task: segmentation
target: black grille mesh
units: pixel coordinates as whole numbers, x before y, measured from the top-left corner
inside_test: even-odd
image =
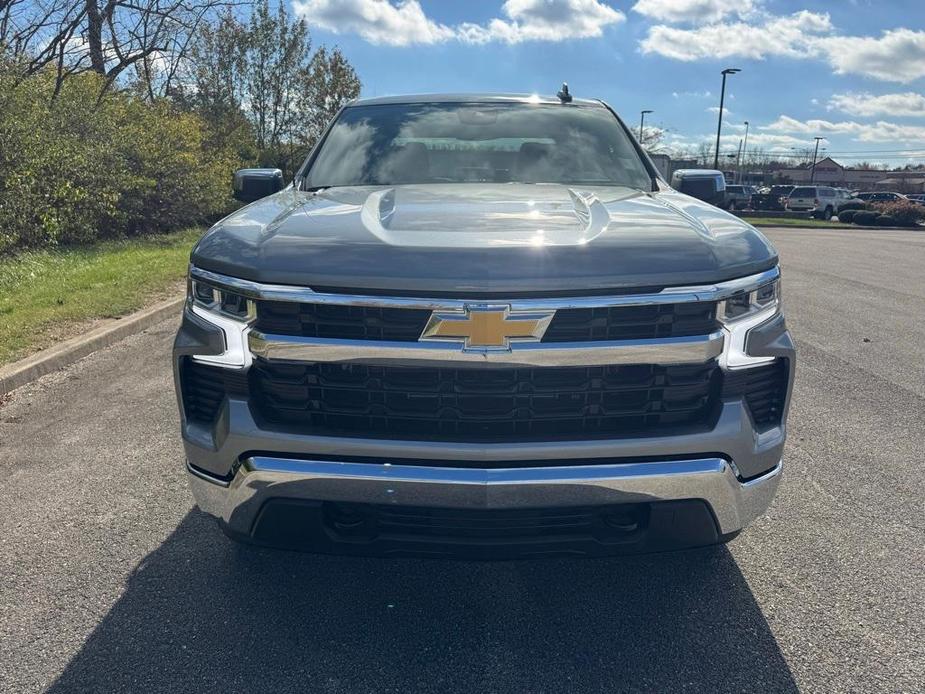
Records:
[[[289,302],[259,301],[258,306],[258,319],[256,328],[264,333],[313,337],[370,340],[417,341],[423,331],[431,312],[426,310],[395,308],[332,305]]]
[[[445,440],[545,440],[573,436],[608,437],[662,435],[687,427],[704,426],[714,414],[720,386],[719,370],[715,362],[700,365],[515,368],[424,368],[329,364],[284,364],[259,360],[250,368],[254,406],[261,417],[271,423],[294,428],[303,433]]]
[[[184,358],[181,366],[182,378],[181,390],[186,418],[191,421],[208,424],[214,422],[225,397],[230,394],[245,394],[247,390],[247,376],[242,370],[228,369],[196,363],[189,358]]]
[[[789,365],[787,360],[779,359],[766,365],[727,372],[724,380],[723,397],[743,396],[756,425],[760,427],[769,427],[779,425],[781,421],[785,402],[789,377]]]
[[[351,306],[272,301],[259,301],[256,328],[263,333],[312,337],[370,340],[418,341],[430,316],[430,310],[396,308]],[[718,328],[715,302],[694,302],[688,303],[578,309],[559,309],[544,336],[542,342],[592,341],[678,337],[709,334]]]
[[[716,304],[712,302],[694,302],[688,303],[617,307],[601,307],[582,309],[568,309],[557,311],[543,339],[544,342],[593,341],[682,337],[708,334],[717,329],[716,314]]]

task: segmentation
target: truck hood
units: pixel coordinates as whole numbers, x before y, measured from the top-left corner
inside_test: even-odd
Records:
[[[778,255],[764,236],[742,220],[710,205],[666,188],[653,194],[623,187],[570,187],[552,184],[432,184],[389,187],[344,187],[312,193],[288,189],[236,211],[210,229],[193,250],[191,262],[201,268],[257,282],[306,286],[321,290],[438,295],[584,293],[718,282],[759,272],[775,266]]]

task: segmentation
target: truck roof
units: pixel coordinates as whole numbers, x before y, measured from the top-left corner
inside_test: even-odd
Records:
[[[524,103],[561,104],[559,97],[533,94],[503,93],[430,93],[386,96],[357,99],[348,106],[363,105],[399,104],[420,103]],[[603,103],[595,99],[584,99],[574,98],[571,105],[604,107]]]

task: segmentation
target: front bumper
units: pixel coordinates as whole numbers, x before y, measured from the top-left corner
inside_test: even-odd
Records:
[[[268,501],[286,499],[397,506],[485,510],[587,507],[650,503],[694,499],[704,501],[709,506],[721,537],[735,534],[767,510],[779,484],[783,464],[779,462],[768,472],[745,483],[738,478],[734,464],[719,457],[672,461],[491,469],[349,462],[257,456],[245,458],[230,482],[215,478],[188,466],[193,492],[200,509],[218,518],[234,535],[250,537],[255,533],[262,509]]]

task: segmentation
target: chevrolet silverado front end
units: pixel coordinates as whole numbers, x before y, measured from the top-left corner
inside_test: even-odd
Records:
[[[746,222],[667,187],[618,117],[602,102],[512,96],[444,95],[367,99],[344,107],[289,187],[240,209],[208,231],[192,253],[188,299],[173,353],[187,465],[197,503],[236,538],[266,544],[345,553],[493,557],[561,553],[612,554],[704,545],[728,540],[768,508],[779,482],[795,354],[782,314],[777,254],[763,236]]]

